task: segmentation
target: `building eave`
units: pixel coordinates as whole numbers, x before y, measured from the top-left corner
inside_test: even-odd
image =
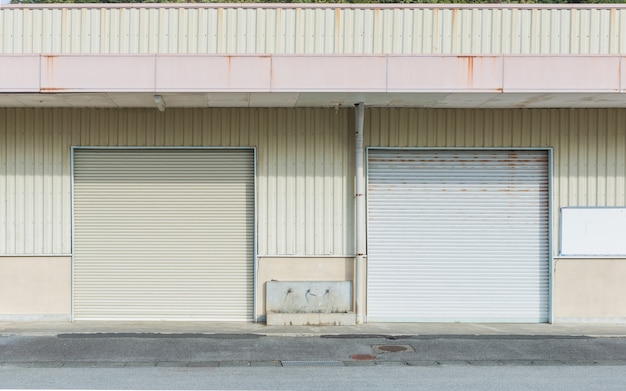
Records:
[[[487,56],[419,55],[181,55],[160,54],[88,55],[68,54],[58,55],[35,54],[31,55],[0,55],[0,106],[11,107],[155,107],[153,95],[161,95],[167,107],[340,107],[362,102],[370,106],[393,107],[461,107],[465,108],[546,107],[626,107],[626,81],[620,76],[626,73],[626,57],[615,55],[493,55]]]

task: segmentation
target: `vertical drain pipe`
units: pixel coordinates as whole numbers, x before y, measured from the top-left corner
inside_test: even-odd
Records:
[[[355,121],[356,125],[355,138],[355,216],[355,236],[356,258],[355,292],[356,298],[356,323],[361,324],[364,320],[364,295],[363,293],[365,285],[364,276],[364,258],[366,250],[366,231],[365,212],[364,161],[363,138],[364,114],[364,103],[360,102],[355,105]]]

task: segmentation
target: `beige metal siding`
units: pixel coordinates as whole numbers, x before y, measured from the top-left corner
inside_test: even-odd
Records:
[[[352,138],[347,119],[352,112],[348,110],[297,110],[281,109],[260,111],[258,119],[259,175],[259,233],[258,251],[261,256],[284,255],[324,255],[341,256],[354,254],[353,233],[353,153]]]
[[[353,188],[354,166],[352,110],[309,109],[169,109],[162,113],[155,110],[51,109],[0,108],[0,255],[46,255],[71,253],[70,146],[257,146],[259,255],[353,255]],[[556,223],[559,206],[618,206],[626,204],[626,109],[508,109],[504,110],[392,109],[366,108],[365,146],[460,147],[554,147],[553,215]]]
[[[77,149],[74,155],[74,209],[73,306],[75,319],[187,319],[229,321],[249,321],[253,318],[254,245],[254,152],[250,149]]]
[[[626,161],[626,109],[587,109],[579,110],[557,109],[454,110],[410,109],[367,109],[365,121],[365,145],[389,147],[509,147],[514,148],[537,147],[554,147],[552,223],[552,238],[558,238],[558,211],[560,206],[618,206],[626,204],[626,184],[624,180]],[[552,249],[555,256],[558,248],[555,242]]]
[[[395,54],[626,54],[626,7],[619,5],[605,5],[594,7],[524,6],[428,6],[410,7],[394,5],[337,7],[329,6],[274,6],[240,5],[195,5],[93,6],[0,8],[0,53],[143,53],[262,54],[266,53]]]
[[[18,110],[4,109],[0,115],[0,235],[0,255],[49,255],[70,254],[70,204],[69,193],[70,185],[69,148],[63,148],[66,134],[60,131],[62,118],[51,111],[43,110],[39,111],[37,116],[33,110]]]
[[[348,127],[349,110],[319,109],[169,109],[163,113],[150,109],[103,110],[99,109],[0,109],[0,255],[54,255],[71,253],[71,202],[70,157],[71,146],[257,146],[258,255],[353,255],[353,151],[351,131]]]

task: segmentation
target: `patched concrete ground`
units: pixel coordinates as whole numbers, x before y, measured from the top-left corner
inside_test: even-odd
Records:
[[[82,322],[70,323],[18,323],[0,323],[0,366],[37,367],[190,367],[253,366],[373,366],[379,365],[426,366],[466,365],[485,366],[626,365],[626,339],[624,325],[533,325],[425,324],[389,324],[331,327],[270,328],[259,324],[225,324],[119,323]]]

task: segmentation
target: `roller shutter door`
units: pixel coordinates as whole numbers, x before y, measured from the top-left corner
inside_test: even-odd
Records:
[[[368,150],[368,293],[367,312],[369,321],[459,321],[492,322],[547,322],[549,315],[549,153],[544,150],[373,150]]]
[[[249,321],[253,319],[254,244],[254,151],[250,149],[76,149],[74,153],[74,319],[112,319]]]

